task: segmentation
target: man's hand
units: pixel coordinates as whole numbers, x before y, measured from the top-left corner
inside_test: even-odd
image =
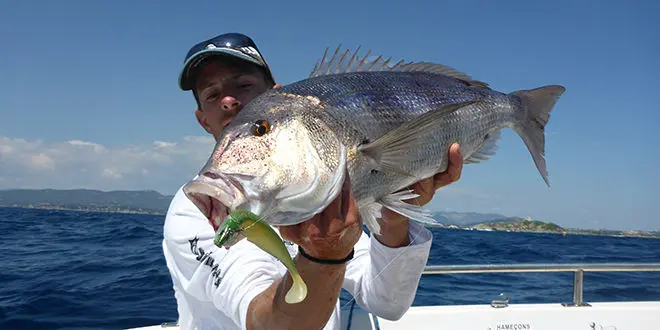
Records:
[[[251,302],[248,309],[247,330],[264,329],[319,329],[324,327],[333,312],[343,283],[347,263],[330,265],[317,263],[299,254],[294,260],[297,269],[307,286],[308,294],[305,300],[297,304],[286,304],[283,298],[292,284],[291,278],[287,275],[277,280],[268,288]],[[362,222],[356,203],[350,190],[350,180],[347,174],[340,194],[323,212],[298,225],[284,226],[279,228],[283,238],[296,243],[309,255],[316,258],[337,260],[346,258],[358,241],[363,231]]]
[[[284,239],[291,241],[299,245],[307,254],[320,259],[343,259],[350,253],[362,234],[362,222],[356,202],[350,189],[350,179],[346,171],[345,179],[340,194],[324,211],[308,220],[297,225],[280,227],[279,229]]]
[[[423,206],[432,200],[436,191],[441,188],[459,180],[461,175],[463,164],[463,158],[458,144],[456,142],[450,146],[448,167],[446,171],[439,173],[432,177],[419,181],[408,188],[420,196],[405,202],[414,205]],[[391,247],[400,247],[409,244],[408,229],[408,218],[386,208],[382,208],[381,231],[381,235],[376,236],[379,241],[385,245]]]

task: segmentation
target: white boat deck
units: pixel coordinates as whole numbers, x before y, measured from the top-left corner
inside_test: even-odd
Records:
[[[574,272],[574,284],[573,303],[509,304],[507,300],[494,301],[490,304],[476,305],[422,306],[412,306],[400,320],[392,321],[377,317],[358,308],[341,312],[341,330],[389,330],[464,329],[487,330],[567,330],[571,329],[598,330],[660,330],[660,301],[608,302],[584,302],[582,294],[583,286],[583,273],[591,271],[605,272],[614,271],[660,271],[660,263],[649,263],[645,264],[537,264],[491,265],[428,266],[424,274],[515,272]],[[179,330],[178,326],[165,324],[131,329],[132,330]]]
[[[560,304],[521,304],[500,308],[495,308],[489,305],[439,306],[413,306],[400,320],[392,321],[379,318],[360,310],[354,310],[349,324],[349,311],[342,311],[342,330],[417,330],[460,329],[491,330],[567,330],[571,329],[598,330],[660,330],[660,302],[617,302],[615,303],[594,303],[587,307],[566,307]],[[153,326],[131,329],[135,330],[179,330],[178,326],[172,325],[162,326]]]
[[[399,320],[394,322],[376,318],[379,327],[364,327],[359,329],[401,330],[418,329],[447,329],[520,330],[525,329],[538,330],[573,329],[605,329],[612,330],[635,329],[660,329],[660,302],[632,302],[630,303],[595,303],[588,307],[566,307],[559,304],[529,304],[513,305],[503,308],[494,308],[488,305],[449,306],[445,307],[427,306],[414,307]]]

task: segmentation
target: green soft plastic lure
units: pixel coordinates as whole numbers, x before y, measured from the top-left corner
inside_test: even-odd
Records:
[[[245,238],[276,258],[281,261],[288,270],[292,278],[293,282],[291,287],[285,297],[285,301],[290,304],[298,303],[304,300],[307,294],[307,288],[305,283],[295,267],[295,265],[279,235],[268,225],[263,222],[258,216],[251,212],[246,210],[233,210],[218,230],[214,242],[215,246],[228,248]]]

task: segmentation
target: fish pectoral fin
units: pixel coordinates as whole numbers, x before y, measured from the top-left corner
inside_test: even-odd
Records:
[[[488,160],[495,154],[498,149],[497,143],[498,143],[501,137],[501,131],[497,130],[487,135],[484,142],[483,146],[476,152],[469,157],[463,162],[466,164],[473,164]]]
[[[427,134],[431,130],[437,127],[448,115],[457,110],[475,103],[479,101],[471,101],[467,102],[455,103],[443,105],[440,109],[430,111],[409,122],[405,123],[399,127],[389,132],[371,143],[359,146],[357,150],[370,159],[374,165],[374,169],[392,172],[400,175],[416,177],[400,166],[409,162],[409,152],[427,143],[422,137]]]
[[[421,206],[416,205],[404,202],[405,200],[409,200],[418,197],[419,195],[414,193],[413,190],[403,190],[386,196],[380,199],[380,203],[385,207],[412,220],[425,224],[436,224],[439,222],[431,216],[430,211]]]

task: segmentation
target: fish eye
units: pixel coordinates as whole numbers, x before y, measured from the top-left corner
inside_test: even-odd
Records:
[[[253,127],[253,134],[257,136],[262,136],[270,132],[271,127],[269,123],[265,120],[260,120],[256,122],[255,123]]]

